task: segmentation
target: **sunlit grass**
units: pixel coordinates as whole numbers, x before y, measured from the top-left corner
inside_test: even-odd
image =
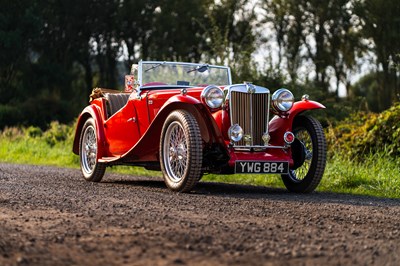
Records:
[[[383,154],[370,155],[370,156],[362,162],[355,161],[338,156],[333,157],[328,160],[325,172],[320,184],[317,188],[317,191],[324,192],[346,193],[364,195],[392,198],[400,198],[400,178],[398,178],[400,171],[400,160],[391,159]],[[272,187],[276,187],[285,188],[280,175],[206,175],[203,180],[235,183],[257,185]]]
[[[328,161],[328,166],[320,186],[319,185],[319,190],[324,191],[328,191],[367,195],[383,197],[391,197],[400,198],[400,179],[398,178],[400,170],[400,160],[391,158],[383,154],[372,154],[362,161],[358,161],[347,159],[337,156]]]
[[[324,192],[346,193],[393,198],[400,198],[400,178],[398,178],[400,171],[400,160],[391,158],[382,153],[380,154],[372,154],[362,161],[351,160],[337,154],[328,160],[326,170],[320,185],[318,186],[317,191]],[[72,153],[72,142],[71,138],[56,143],[52,143],[46,140],[44,136],[31,137],[21,131],[13,131],[12,134],[4,134],[0,135],[0,161],[4,162],[20,164],[47,165],[62,167],[79,168],[79,157]],[[280,175],[223,175],[207,174],[201,179],[205,181],[222,182],[284,188]],[[118,166],[107,169],[110,171],[127,174],[143,176],[156,176],[161,177],[161,173],[156,171],[148,171],[141,167]]]

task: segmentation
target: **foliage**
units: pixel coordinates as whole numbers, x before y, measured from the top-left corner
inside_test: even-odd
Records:
[[[215,52],[226,48],[233,58],[241,58],[231,63],[237,67],[238,75],[244,76],[251,59],[251,54],[254,50],[251,20],[246,17],[235,19],[239,13],[243,11],[246,0],[238,1],[227,0],[216,3],[212,0],[192,1],[175,0],[167,1],[128,0],[122,1],[91,0],[87,1],[37,1],[17,0],[13,2],[1,0],[0,23],[0,109],[0,129],[13,125],[38,126],[42,129],[46,129],[51,121],[55,120],[65,123],[72,121],[83,107],[93,87],[117,88],[121,86],[123,75],[128,72],[132,63],[136,63],[140,59],[192,61],[199,61],[217,57]],[[228,38],[221,43],[211,38],[211,43],[207,43],[211,33],[218,31]],[[245,44],[252,50],[245,49]],[[213,26],[210,30],[210,20]]]
[[[396,0],[370,0],[366,1],[356,1],[354,5],[354,13],[359,16],[363,23],[362,32],[363,36],[368,40],[372,40],[371,49],[376,57],[376,69],[383,69],[376,74],[378,86],[377,101],[378,110],[381,111],[390,107],[393,101],[399,101],[400,87],[400,70],[394,66],[400,64],[400,57],[397,56],[400,54],[400,33],[399,35],[400,21],[399,17],[400,11],[400,2]]]
[[[364,107],[365,111],[379,112],[379,108],[378,104],[376,104],[378,97],[379,92],[378,73],[372,72],[360,78],[355,84],[350,87],[350,93],[353,99],[354,98],[364,99]]]
[[[74,131],[75,127],[73,127],[58,123],[57,121],[53,121],[50,125],[50,127],[44,132],[43,137],[47,144],[51,147],[55,146],[56,144],[61,142],[62,143],[67,141],[68,139],[68,143],[72,143],[72,136],[74,136]]]
[[[330,127],[327,136],[330,149],[332,154],[337,153],[346,155],[350,158],[355,158],[360,160],[378,153],[383,153],[394,158],[400,155],[400,104],[397,104],[380,114],[360,112],[352,115],[344,121],[340,123],[335,127]]]
[[[65,123],[70,123],[87,103],[87,99],[93,87],[118,88],[123,86],[123,75],[129,71],[131,65],[141,59],[191,61],[203,61],[228,65],[232,68],[234,82],[253,81],[274,90],[281,86],[317,88],[311,94],[320,94],[325,102],[333,102],[332,98],[338,98],[339,83],[349,88],[353,73],[363,62],[359,60],[366,52],[372,54],[375,79],[365,96],[371,110],[380,111],[389,107],[397,98],[400,93],[399,50],[399,0],[371,0],[367,1],[337,0],[320,1],[314,0],[239,0],[204,1],[164,0],[90,0],[86,1],[20,0],[11,1],[0,0],[0,129],[14,125],[27,126],[34,125],[44,130],[55,120]],[[270,41],[278,43],[278,63],[274,62],[274,48],[264,51],[256,51]],[[265,57],[267,64],[263,67],[258,65],[255,53]],[[358,101],[357,89],[353,92],[348,90],[350,100]],[[265,35],[261,30],[273,28]]]
[[[288,73],[292,82],[297,82],[299,70],[307,66],[309,73],[305,73],[308,80],[312,68],[316,74],[312,81],[323,91],[328,92],[331,75],[328,73],[333,70],[336,81],[336,95],[338,92],[338,86],[340,82],[347,83],[347,72],[355,67],[356,61],[357,53],[363,50],[360,33],[356,30],[359,25],[359,20],[354,19],[352,8],[351,1],[347,0],[329,0],[325,1],[307,0],[262,0],[264,9],[268,11],[265,16],[265,22],[271,26],[275,34],[270,37],[275,39],[278,45],[278,60],[277,67],[283,67]]]
[[[206,43],[202,59],[211,63],[231,66],[234,82],[252,81],[258,74],[252,59],[252,55],[256,48],[255,43],[256,38],[252,26],[256,20],[256,15],[253,8],[246,8],[251,1],[247,0],[224,0],[211,6],[206,12],[207,21],[199,22],[204,30],[204,36]]]

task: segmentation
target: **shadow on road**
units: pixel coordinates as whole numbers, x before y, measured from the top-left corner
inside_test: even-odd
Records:
[[[336,203],[352,205],[367,206],[400,206],[400,199],[381,198],[377,197],[327,192],[316,192],[309,194],[292,193],[282,188],[276,188],[260,186],[232,184],[228,183],[206,182],[199,182],[191,193],[184,195],[193,196],[207,196],[233,198],[252,199],[258,200],[262,199],[314,203]],[[125,178],[117,180],[113,179],[104,180],[104,183],[112,183],[110,184],[140,187],[146,189],[157,190],[157,192],[172,193],[160,178],[152,179],[151,177],[145,178],[142,177],[138,179],[135,176],[135,180],[130,180]]]

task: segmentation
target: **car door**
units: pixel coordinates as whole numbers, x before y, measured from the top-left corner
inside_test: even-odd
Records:
[[[139,122],[136,109],[134,104],[135,98],[131,96],[126,105],[107,120],[104,125],[105,129],[105,133],[109,149],[110,155],[115,156],[122,155],[128,151],[136,144],[140,137],[140,133],[138,124]]]

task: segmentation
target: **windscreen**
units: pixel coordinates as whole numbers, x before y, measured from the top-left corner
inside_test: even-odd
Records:
[[[186,86],[201,86],[213,84],[216,85],[230,85],[230,76],[229,68],[226,67],[212,66],[205,64],[174,63],[167,62],[142,62],[142,78],[141,82],[143,86],[179,85]]]

